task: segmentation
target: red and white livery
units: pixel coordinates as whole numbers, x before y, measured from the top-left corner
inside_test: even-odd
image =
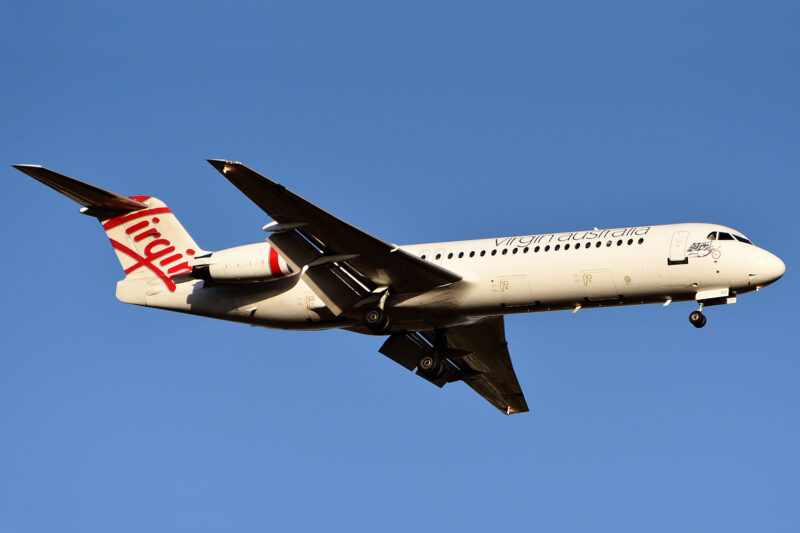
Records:
[[[697,223],[607,228],[399,246],[377,238],[341,220],[236,161],[210,160],[210,164],[275,221],[265,226],[267,241],[210,252],[198,245],[165,203],[151,196],[121,196],[36,165],[18,165],[14,167],[83,205],[81,212],[99,219],[125,274],[115,293],[122,302],[275,328],[292,329],[338,328],[387,337],[379,351],[410,371],[440,387],[461,380],[505,414],[529,411],[512,365],[502,316],[512,313],[572,310],[653,303],[694,302],[696,307],[688,319],[697,329],[706,325],[705,307],[735,303],[740,296],[762,289],[783,276],[786,267],[779,257],[757,246],[739,230],[717,224]]]

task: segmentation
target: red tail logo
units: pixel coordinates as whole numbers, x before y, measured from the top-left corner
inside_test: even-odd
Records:
[[[111,244],[114,249],[130,258],[134,261],[133,265],[125,269],[125,273],[129,274],[141,268],[146,268],[159,278],[170,292],[174,292],[177,286],[171,277],[192,271],[187,260],[180,261],[186,256],[193,256],[196,252],[191,248],[182,251],[178,251],[169,239],[163,237],[157,228],[160,219],[155,215],[171,213],[170,207],[158,207],[138,211],[110,219],[103,223],[103,227],[106,232],[114,228],[136,222],[124,227],[125,232],[136,243],[143,242],[143,255],[114,239],[109,237]]]

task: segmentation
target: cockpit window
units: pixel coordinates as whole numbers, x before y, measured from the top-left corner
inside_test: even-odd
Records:
[[[719,240],[728,240],[732,241],[735,240],[729,233],[723,232],[719,232]]]
[[[746,244],[748,244],[752,245],[753,243],[748,239],[740,235],[734,234],[732,235],[736,238],[735,239]]]
[[[717,232],[715,231],[716,232],[712,232],[707,236],[707,240],[716,240],[717,238]]]

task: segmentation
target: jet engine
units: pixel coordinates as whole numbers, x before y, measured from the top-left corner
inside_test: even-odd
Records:
[[[269,243],[263,242],[225,249],[194,258],[191,264],[191,276],[197,279],[224,284],[247,283],[255,283],[268,281],[285,276],[292,273],[291,269],[287,263]]]

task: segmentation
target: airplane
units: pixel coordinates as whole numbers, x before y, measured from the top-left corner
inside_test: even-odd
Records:
[[[267,327],[294,330],[340,328],[354,332],[387,337],[378,351],[438,387],[461,380],[506,415],[529,411],[510,358],[504,324],[504,314],[585,309],[692,301],[698,306],[688,317],[695,328],[706,326],[705,307],[735,303],[739,295],[760,290],[783,276],[786,267],[779,257],[759,247],[738,230],[718,224],[696,223],[608,228],[400,246],[379,239],[325,211],[239,162],[211,158],[208,162],[273,220],[262,228],[269,235],[265,241],[212,251],[199,246],[167,205],[153,196],[121,196],[37,165],[20,164],[13,167],[81,204],[81,213],[99,219],[125,274],[116,286],[116,296],[121,302]]]

